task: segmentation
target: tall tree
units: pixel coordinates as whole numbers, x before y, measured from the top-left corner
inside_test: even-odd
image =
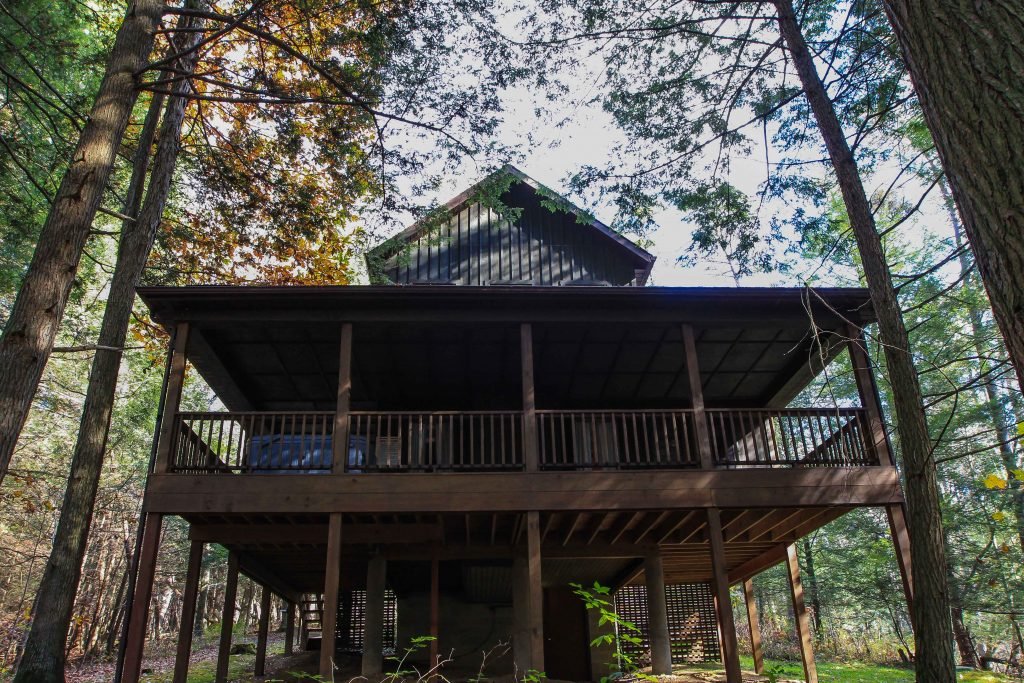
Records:
[[[951,625],[940,495],[936,467],[920,383],[914,364],[909,338],[870,202],[844,131],[802,33],[791,0],[774,0],[781,33],[789,51],[833,166],[859,252],[885,352],[904,470],[912,549],[915,598],[912,605],[916,647],[915,668],[919,682],[952,683],[957,679],[951,641]]]
[[[901,46],[927,122],[946,173],[992,307],[1016,369],[1020,385],[1024,386],[1024,237],[1024,173],[1018,156],[1024,142],[1024,54],[1017,47],[1024,38],[1024,8],[1019,3],[928,0],[883,0]]]
[[[114,165],[115,158],[137,97],[137,74],[144,68],[152,48],[163,5],[160,0],[135,0],[129,7],[115,41],[100,88],[39,236],[33,255],[0,340],[0,482],[7,473],[20,431],[28,414],[33,396],[51,351],[89,233]]]
[[[144,133],[140,142],[125,208],[126,215],[135,217],[124,220],[118,252],[90,375],[68,483],[50,555],[36,598],[36,609],[27,641],[14,678],[15,683],[63,682],[66,644],[96,499],[114,402],[121,359],[137,287],[164,211],[177,159],[189,80],[181,79],[175,83],[160,125],[159,140],[142,209],[136,212],[152,140]],[[193,48],[202,36],[195,22],[187,16],[179,23],[185,39],[178,44],[184,54],[175,65],[184,73],[192,72],[198,55]],[[155,95],[144,131],[154,126],[163,98]]]

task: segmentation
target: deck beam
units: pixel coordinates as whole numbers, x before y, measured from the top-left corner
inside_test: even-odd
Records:
[[[845,468],[764,469],[697,471],[664,470],[655,472],[549,472],[357,474],[349,476],[249,474],[223,476],[180,474],[152,475],[149,480],[147,502],[151,511],[172,514],[258,513],[269,514],[354,512],[435,513],[484,511],[489,512],[521,512],[526,499],[534,509],[550,511],[607,510],[646,510],[767,507],[882,506],[904,502],[895,467],[855,467]]]

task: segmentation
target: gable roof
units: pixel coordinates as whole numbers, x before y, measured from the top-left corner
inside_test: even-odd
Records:
[[[509,176],[518,184],[527,188],[541,200],[553,201],[561,211],[575,218],[576,222],[591,229],[606,240],[608,244],[636,262],[637,268],[643,275],[638,284],[645,284],[653,267],[656,257],[567,199],[531,177],[511,164],[506,164],[501,168],[496,170],[446,202],[441,207],[445,212],[454,213],[473,201],[480,191],[497,179]],[[367,260],[387,258],[397,251],[400,245],[410,243],[428,229],[434,222],[428,217],[417,221],[404,230],[373,248],[367,254]]]

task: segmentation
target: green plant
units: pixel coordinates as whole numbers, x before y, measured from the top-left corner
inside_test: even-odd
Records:
[[[612,625],[612,632],[602,634],[591,641],[591,648],[609,644],[614,647],[613,660],[607,664],[612,675],[601,677],[601,683],[607,683],[613,679],[620,680],[636,679],[655,682],[656,678],[642,671],[635,657],[624,651],[622,647],[623,643],[638,646],[642,644],[641,631],[636,625],[620,617],[614,610],[614,606],[611,600],[611,589],[596,582],[590,588],[577,583],[570,583],[575,595],[581,598],[588,610],[597,610],[599,614],[598,626]]]
[[[778,683],[784,671],[784,667],[781,665],[776,664],[776,665],[769,666],[764,670],[763,675],[767,678],[769,683]]]

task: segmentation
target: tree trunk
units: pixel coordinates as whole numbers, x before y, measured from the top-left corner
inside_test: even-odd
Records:
[[[981,669],[981,661],[969,630],[964,620],[964,612],[958,592],[952,588],[951,593],[951,608],[953,631],[960,657],[961,664],[975,669]]]
[[[809,601],[811,604],[813,626],[816,640],[821,640],[823,635],[823,630],[820,595],[814,563],[811,543],[809,537],[805,537],[802,543],[802,547],[805,563],[805,573],[809,596]]]
[[[867,284],[884,346],[905,476],[915,592],[912,619],[917,643],[915,663],[918,681],[933,683],[954,683],[955,673],[939,492],[936,471],[918,377],[913,364],[908,336],[872,212],[856,163],[831,101],[817,71],[796,19],[791,0],[775,0],[781,31],[833,165],[857,243]]]
[[[70,622],[102,467],[121,358],[121,351],[101,349],[95,353],[69,479],[50,556],[37,595],[37,604],[47,606],[36,613],[14,681],[18,683],[41,681],[63,681],[64,665],[63,646]],[[125,341],[137,284],[145,266],[166,202],[180,145],[179,137],[184,114],[185,100],[180,96],[168,100],[160,130],[160,136],[144,204],[136,221],[125,221],[98,342],[101,347],[120,349]],[[196,55],[191,53],[181,60],[180,69],[191,70]],[[183,92],[187,81],[178,81],[175,92]],[[192,40],[198,40],[199,33],[188,33]]]
[[[137,73],[143,69],[152,50],[156,28],[160,20],[163,7],[162,0],[134,0],[118,32],[98,94],[40,234],[33,257],[20,288],[0,341],[0,442],[0,482],[6,474],[39,381],[51,351],[93,220],[98,209],[137,96]]]
[[[944,167],[996,319],[1001,330],[1020,383],[1024,387],[1024,259],[1024,171],[1019,156],[1024,144],[1024,54],[1018,47],[1024,40],[1024,5],[1018,2],[927,0],[883,0],[901,47],[928,125]]]
[[[199,643],[204,636],[205,632],[207,606],[209,601],[210,586],[211,580],[211,571],[209,566],[205,566],[203,570],[196,605],[193,629],[193,639]]]
[[[1011,445],[1015,425],[1007,420],[1007,416],[1003,402],[1004,396],[992,375],[986,375],[983,385],[987,401],[986,409],[997,439],[999,453],[1007,478],[1007,489],[1010,495],[1019,543],[1024,552],[1024,488],[1021,481],[1015,476],[1014,471],[1019,468],[1017,457]],[[983,341],[985,334],[983,312],[972,306],[969,311],[972,339],[978,359],[984,359],[986,352]],[[954,231],[955,244],[958,249],[962,247],[962,225],[952,197],[947,188],[947,184],[943,181],[941,188]],[[971,264],[967,254],[961,252],[960,259],[961,273],[966,284],[971,282]],[[980,372],[984,373],[987,369],[984,360],[979,360]]]

